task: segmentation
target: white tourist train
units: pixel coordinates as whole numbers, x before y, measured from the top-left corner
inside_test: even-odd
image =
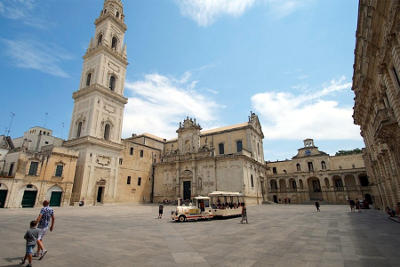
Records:
[[[242,208],[243,203],[244,205],[244,199],[242,194],[238,192],[233,192],[215,191],[206,196],[198,196],[193,198],[192,201],[182,201],[182,199],[178,199],[178,205],[176,208],[176,210],[171,212],[171,216],[172,220],[181,222],[193,220],[236,217],[241,216]]]

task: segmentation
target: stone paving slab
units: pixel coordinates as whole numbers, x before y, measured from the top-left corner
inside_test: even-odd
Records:
[[[44,241],[49,252],[42,261],[35,260],[33,265],[46,267],[53,266],[216,266],[279,266],[314,267],[325,266],[355,267],[359,266],[390,267],[400,266],[400,224],[389,220],[384,213],[373,210],[364,210],[360,213],[350,213],[347,206],[326,205],[321,207],[322,211],[317,213],[312,205],[268,205],[248,207],[249,225],[240,224],[240,218],[182,223],[171,222],[168,216],[173,207],[169,206],[165,207],[165,216],[162,220],[156,219],[158,212],[158,205],[114,205],[99,207],[75,207],[55,208],[56,220],[55,230],[47,235]],[[35,219],[40,209],[0,209],[0,267],[17,265],[24,253],[25,245],[23,236],[31,220]]]

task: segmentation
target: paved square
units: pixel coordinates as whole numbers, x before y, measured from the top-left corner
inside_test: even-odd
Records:
[[[170,222],[169,216],[172,206],[166,206],[163,220],[157,220],[158,206],[144,205],[118,205],[99,207],[71,207],[55,209],[56,219],[55,230],[46,236],[45,243],[49,252],[42,261],[33,261],[34,266],[169,266],[349,266],[353,267],[362,266],[400,266],[400,224],[389,220],[384,213],[372,210],[364,210],[360,213],[350,213],[347,206],[326,205],[321,207],[321,212],[317,213],[312,205],[262,205],[248,208],[249,225],[239,224],[240,218],[221,220],[180,223]],[[30,220],[34,219],[40,210],[36,209],[0,209],[0,266],[18,266],[19,259],[24,255],[25,243],[23,237]]]

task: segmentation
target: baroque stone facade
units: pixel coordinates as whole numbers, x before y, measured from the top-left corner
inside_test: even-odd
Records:
[[[353,88],[355,95],[354,120],[361,128],[361,134],[366,145],[364,158],[368,174],[376,185],[373,194],[379,196],[379,206],[383,208],[388,207],[395,208],[400,201],[400,69],[400,1],[360,0],[359,5],[353,81]]]
[[[265,195],[265,180],[266,171],[263,154],[263,133],[257,115],[251,113],[248,122],[201,132],[201,126],[195,120],[188,118],[181,123],[177,132],[179,137],[173,140],[165,141],[163,152],[161,156],[161,162],[155,164],[154,183],[154,201],[174,200],[178,198],[187,199],[199,195],[206,195],[214,191],[233,191],[243,193],[247,202],[251,204],[261,204]]]
[[[268,170],[267,180],[268,182],[268,200],[277,203],[305,203],[317,200],[333,204],[344,204],[348,203],[348,199],[366,199],[370,203],[374,203],[376,196],[372,194],[371,185],[367,176],[362,154],[357,154],[338,156],[331,156],[319,150],[314,144],[313,139],[306,139],[304,142],[304,147],[299,149],[297,155],[290,160],[271,162],[267,162]]]

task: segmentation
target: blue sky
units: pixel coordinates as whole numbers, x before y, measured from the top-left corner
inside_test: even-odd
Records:
[[[173,138],[179,123],[186,116],[196,117],[204,129],[245,122],[251,110],[259,115],[265,136],[264,142],[265,158],[271,160],[290,158],[295,155],[304,138],[313,138],[321,150],[331,154],[339,150],[364,147],[358,127],[353,125],[352,112],[354,94],[351,90],[351,83],[358,1],[335,0],[124,0],[127,29],[125,39],[128,49],[128,66],[125,96],[130,99],[125,109],[123,138],[135,133],[147,132],[166,138]],[[30,126],[40,125],[53,129],[55,136],[67,138],[73,105],[72,94],[78,87],[82,65],[82,57],[94,32],[94,21],[102,10],[103,0],[0,0],[0,61],[2,110],[0,120],[0,135],[9,126],[11,112],[16,113],[11,130],[11,137],[21,136]]]

